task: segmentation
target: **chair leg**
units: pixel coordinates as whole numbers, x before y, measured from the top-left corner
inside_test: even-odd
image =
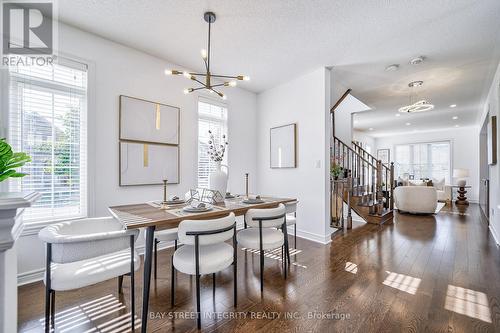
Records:
[[[122,275],[118,277],[118,293],[120,294],[122,293],[123,279],[123,275]]]
[[[214,273],[212,274],[213,286],[213,294],[215,298],[216,283],[216,274]]]
[[[174,307],[175,301],[175,268],[173,262],[173,256],[172,254],[171,263],[171,307]]]
[[[55,332],[55,290],[52,290],[51,293],[51,322],[52,328]]]
[[[264,260],[263,242],[262,237],[262,221],[259,221],[259,247],[260,253],[259,251],[260,257],[260,285],[261,293],[263,293],[263,280]]]
[[[157,259],[157,253],[158,251],[157,246],[159,242],[155,237],[154,242],[154,274],[154,278],[156,281],[157,277],[157,268],[158,264]]]
[[[233,294],[234,300],[234,307],[237,307],[237,255],[234,256],[233,267],[233,278],[234,290]]]
[[[50,314],[51,306],[50,302],[51,298],[51,255],[52,251],[51,244],[47,242],[46,247],[46,266],[45,279],[46,277],[45,288],[45,332],[48,333],[50,332]]]
[[[290,260],[289,245],[288,238],[287,229],[285,226],[284,235],[284,240],[285,250],[286,258],[288,261],[289,266],[290,264]]]
[[[134,261],[135,251],[134,246],[135,240],[134,236],[131,236],[130,239],[131,256],[130,260],[130,265],[131,291],[130,295],[131,299],[130,298],[131,308],[131,331],[134,332],[135,330],[135,265]],[[155,263],[156,265],[156,261],[155,259]]]
[[[294,224],[294,249],[297,249],[297,235],[296,230],[297,232],[296,224]]]
[[[200,292],[200,274],[197,274],[196,277],[196,297],[197,315],[197,328],[200,329],[201,329],[201,311]]]

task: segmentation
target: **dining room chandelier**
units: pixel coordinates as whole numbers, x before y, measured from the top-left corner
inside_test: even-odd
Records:
[[[237,81],[248,81],[250,77],[242,75],[233,76],[227,75],[220,75],[211,73],[211,24],[215,22],[217,16],[212,12],[204,12],[204,19],[208,24],[208,45],[207,49],[201,49],[201,56],[204,62],[206,72],[204,73],[189,72],[172,69],[165,70],[165,75],[182,75],[187,78],[198,83],[200,86],[193,88],[185,88],[183,93],[188,94],[195,91],[205,89],[212,93],[215,93],[223,99],[227,98],[225,94],[213,88],[222,87],[234,87],[237,85]],[[212,80],[213,78],[220,79],[222,83],[213,84]]]
[[[410,89],[409,96],[409,104],[398,109],[399,112],[408,113],[413,113],[429,111],[434,109],[434,105],[430,103],[424,99],[419,100],[417,95],[416,89],[423,85],[423,81],[414,81],[407,84]]]

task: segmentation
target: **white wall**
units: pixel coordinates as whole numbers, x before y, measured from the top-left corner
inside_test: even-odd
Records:
[[[363,132],[355,130],[353,130],[352,135],[354,141],[362,142],[362,143],[367,145],[371,148],[371,153],[373,156],[377,156],[376,153],[376,139],[373,137]]]
[[[324,68],[320,68],[258,95],[258,150],[257,167],[258,189],[259,193],[288,197],[296,197],[300,200],[297,214],[297,232],[300,236],[322,242],[329,242],[328,187],[329,145],[330,70]],[[291,123],[297,123],[297,168],[285,169],[270,169],[269,153],[270,128]]]
[[[390,149],[390,159],[394,162],[394,146],[398,144],[439,141],[451,141],[452,145],[452,168],[465,168],[470,170],[470,176],[467,180],[467,183],[472,186],[467,195],[470,201],[477,202],[479,198],[479,129],[476,127],[463,127],[443,130],[439,131],[432,131],[417,133],[408,133],[404,135],[400,135],[376,138],[376,149]]]
[[[497,244],[500,244],[500,64],[496,71],[496,73],[488,94],[480,122],[481,124],[484,122],[489,110],[489,116],[497,116],[497,164],[495,165],[489,166],[490,190],[490,196],[489,200],[490,204],[490,229],[495,239]]]
[[[163,60],[82,31],[61,24],[59,28],[59,47],[61,55],[75,56],[90,64],[89,73],[89,159],[90,199],[89,216],[109,215],[107,206],[141,202],[162,198],[162,186],[118,187],[118,103],[120,94],[128,95],[180,107],[181,111],[180,166],[180,184],[169,186],[169,194],[183,194],[191,188],[196,187],[197,167],[197,95],[183,95],[183,89],[190,86],[191,82],[182,77],[165,77],[164,68],[176,67]],[[228,97],[229,147],[228,153],[230,169],[229,189],[234,192],[244,192],[244,172],[250,172],[251,189],[256,187],[256,94],[237,88],[226,89]],[[28,280],[35,276],[43,266],[43,246],[37,239],[37,228],[28,228],[18,244],[19,262],[19,270],[22,280]]]

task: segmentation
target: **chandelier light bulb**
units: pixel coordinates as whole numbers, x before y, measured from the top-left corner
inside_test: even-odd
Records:
[[[183,90],[184,94],[188,94],[192,92],[193,92],[193,88],[187,88]]]
[[[191,74],[189,72],[185,71],[183,72],[183,76],[187,78],[191,78]]]
[[[201,55],[203,59],[207,59],[207,51],[204,49],[201,50]]]
[[[165,75],[172,75],[173,73],[173,71],[171,69],[167,69],[164,71]]]
[[[225,100],[227,99],[227,96],[223,94],[221,97],[224,101]]]
[[[243,80],[245,81],[249,81],[250,79],[250,77],[248,76],[243,76]]]

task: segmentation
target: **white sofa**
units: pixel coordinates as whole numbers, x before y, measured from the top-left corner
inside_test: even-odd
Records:
[[[400,212],[404,212],[426,214],[432,214],[436,212],[438,198],[437,191],[434,187],[428,186],[400,186],[395,188],[394,195],[395,205]]]
[[[451,188],[449,185],[445,185],[445,178],[437,179],[433,178],[432,180],[433,186],[436,190],[437,194],[437,201],[444,202],[451,201]],[[428,186],[427,183],[421,180],[404,180],[400,179],[401,183],[405,186]]]

